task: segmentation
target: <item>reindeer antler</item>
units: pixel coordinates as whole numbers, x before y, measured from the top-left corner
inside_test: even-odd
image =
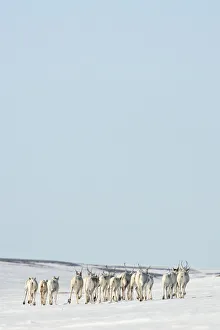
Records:
[[[187,272],[190,268],[188,262],[186,260],[185,269]]]
[[[145,269],[147,269],[147,273],[148,271],[151,267],[152,266],[149,266]]]

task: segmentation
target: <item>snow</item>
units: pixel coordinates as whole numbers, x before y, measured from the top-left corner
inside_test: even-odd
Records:
[[[204,329],[220,330],[220,277],[216,276],[217,272],[204,270],[199,272],[197,271],[192,272],[185,299],[161,300],[161,276],[156,277],[153,289],[153,301],[141,302],[137,301],[113,303],[91,304],[85,305],[83,297],[80,301],[80,305],[76,305],[74,296],[71,306],[67,302],[70,282],[73,272],[73,267],[59,264],[52,264],[42,263],[36,264],[32,263],[28,264],[8,262],[0,262],[0,290],[1,294],[0,307],[0,329],[8,329],[12,330],[19,329],[25,330],[40,329],[112,329],[140,329],[158,329],[165,330],[178,329],[206,330]],[[38,281],[42,279],[47,279],[55,275],[60,277],[60,292],[57,306],[41,306],[39,302],[39,293],[37,296],[37,306],[22,305],[24,294],[24,282],[30,276],[36,276]],[[156,272],[160,275],[166,271],[157,268],[151,271]]]

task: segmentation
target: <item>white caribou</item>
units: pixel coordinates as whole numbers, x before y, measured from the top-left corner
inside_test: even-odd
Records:
[[[72,294],[74,290],[76,296],[76,300],[77,304],[79,303],[79,299],[81,299],[82,295],[83,286],[82,269],[80,270],[82,271],[76,271],[75,269],[76,275],[72,278],[70,288],[70,296],[68,300],[69,305],[71,302]]]
[[[99,303],[103,302],[108,301],[110,293],[110,280],[112,276],[109,271],[107,267],[108,266],[106,266],[108,273],[104,272],[99,276]]]
[[[28,304],[33,304],[35,307],[36,303],[36,295],[38,287],[38,284],[36,278],[32,277],[29,277],[25,284],[25,295],[23,303],[24,304],[26,303],[26,299],[28,296]]]
[[[177,277],[177,297],[180,298],[184,298],[184,297],[186,294],[186,286],[190,280],[189,273],[190,268],[187,261],[185,264],[185,267],[181,261],[181,265],[178,272]]]
[[[59,290],[59,277],[55,277],[55,276],[50,280],[49,280],[47,284],[48,286],[49,302],[50,305],[53,305],[53,301],[56,305],[57,303],[57,297]]]
[[[131,275],[130,283],[128,291],[128,300],[133,300],[134,298],[133,296],[134,288],[137,292],[137,287],[135,279],[136,279],[136,272],[132,272],[134,273]]]
[[[117,302],[120,300],[121,300],[120,290],[121,286],[121,278],[116,275],[112,277],[111,276],[109,284],[110,294],[110,301],[111,303],[114,299],[114,301]]]
[[[144,293],[146,290],[145,288],[147,284],[148,278],[148,277],[147,273],[140,269],[139,269],[136,274],[135,280],[136,284],[137,298],[139,301],[143,301],[144,299]]]
[[[124,262],[125,271],[121,273],[116,276],[119,277],[121,282],[120,285],[120,291],[121,299],[124,300],[126,299],[126,289],[127,291],[127,298],[129,301],[130,284],[131,278],[133,271],[128,271],[126,268],[125,264]]]
[[[139,268],[136,272],[132,274],[130,282],[129,295],[128,294],[129,300],[133,300],[133,292],[135,288],[137,294],[137,298],[139,301],[148,300],[148,299],[152,300],[152,289],[154,282],[153,276],[152,275],[148,273],[148,271],[150,267],[146,268],[145,270],[138,265],[140,267]]]
[[[153,299],[152,294],[152,290],[154,283],[153,275],[148,273],[148,271],[150,267],[146,269],[145,272],[147,275],[147,282],[145,286],[144,296],[144,300],[151,300]]]
[[[48,292],[48,288],[47,284],[48,280],[41,280],[39,284],[39,289],[41,301],[41,305],[46,305],[46,303]]]
[[[179,267],[175,268],[173,268],[163,275],[162,280],[162,291],[163,291],[162,295],[162,299],[172,299],[174,295],[175,296],[176,296],[177,284],[177,276],[179,269]]]
[[[97,291],[99,283],[99,277],[91,271],[90,271],[87,266],[87,270],[88,274],[86,278],[84,280],[85,301],[85,304],[88,304],[90,301],[91,303],[96,301],[98,297],[97,296]]]

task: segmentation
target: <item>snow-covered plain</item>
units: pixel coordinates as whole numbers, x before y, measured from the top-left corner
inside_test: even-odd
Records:
[[[0,329],[11,330],[19,329],[23,330],[42,329],[54,329],[52,330],[69,329],[152,329],[170,330],[173,329],[190,329],[199,330],[212,329],[220,330],[220,277],[216,276],[217,272],[198,271],[194,271],[190,274],[191,278],[187,288],[187,294],[185,299],[161,300],[161,275],[165,270],[160,268],[150,270],[157,275],[153,289],[153,301],[149,301],[141,302],[137,301],[113,303],[91,304],[85,305],[83,297],[80,301],[80,305],[76,305],[74,296],[71,306],[67,303],[70,281],[74,271],[73,267],[64,264],[48,263],[37,263],[33,262],[25,263],[21,261],[20,263],[12,262],[0,262]],[[60,292],[57,306],[40,306],[39,293],[37,294],[37,306],[22,305],[24,294],[24,283],[27,278],[31,276],[36,276],[38,281],[41,279],[47,279],[55,275],[60,277]],[[98,272],[100,266],[96,266]]]

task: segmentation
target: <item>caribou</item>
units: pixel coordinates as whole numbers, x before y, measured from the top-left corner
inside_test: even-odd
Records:
[[[132,270],[131,272],[127,271],[125,264],[124,262],[124,268],[125,268],[124,272],[121,273],[116,276],[120,278],[120,291],[121,299],[124,300],[126,299],[126,288],[127,290],[127,299],[129,300],[130,283],[132,274]]]
[[[173,268],[163,275],[162,280],[162,291],[163,291],[162,295],[162,299],[172,299],[175,295],[176,297],[177,285],[177,275],[179,270],[179,266],[176,268],[173,267]]]
[[[114,301],[117,302],[120,300],[121,300],[120,289],[121,285],[121,281],[120,277],[119,277],[116,275],[112,277],[111,276],[109,284],[110,292],[110,301],[111,303],[114,299]]]
[[[144,295],[144,300],[150,300],[154,299],[152,297],[152,289],[154,282],[153,276],[148,272],[150,267],[146,268],[145,272],[147,275],[147,282],[145,286]]]
[[[79,299],[81,299],[82,295],[83,283],[82,272],[82,268],[81,271],[79,271],[75,270],[76,275],[72,278],[70,288],[70,296],[68,300],[69,305],[71,302],[72,294],[74,290],[76,297],[76,301],[77,305],[79,303]]]
[[[36,303],[36,295],[38,287],[38,284],[36,278],[33,277],[29,277],[25,284],[25,295],[23,303],[24,305],[26,302],[26,298],[28,295],[28,304],[33,304],[35,307]]]
[[[101,275],[99,277],[99,303],[107,301],[109,299],[110,281],[110,280],[112,276],[107,266],[106,267],[108,273],[107,273],[103,271]]]
[[[90,271],[87,266],[87,276],[84,281],[85,300],[85,304],[87,304],[90,302],[96,302],[97,298],[97,291],[99,283],[99,278],[96,274],[92,273],[92,270]]]
[[[139,269],[136,274],[135,280],[136,284],[137,298],[139,301],[143,301],[144,297],[143,298],[143,294],[145,287],[145,286],[147,283],[147,274],[141,270]]]
[[[127,270],[125,263],[121,271],[116,274],[116,269],[108,268],[106,265],[106,270],[98,275],[94,273],[87,268],[87,276],[83,280],[82,272],[74,268],[75,272],[70,285],[70,292],[67,303],[71,303],[73,293],[76,297],[76,303],[78,304],[82,296],[83,288],[85,293],[85,303],[88,304],[89,302],[94,303],[98,301],[99,303],[108,301],[113,302],[117,302],[121,300],[133,300],[133,292],[136,292],[135,296],[140,301],[152,299],[152,288],[154,284],[154,278],[149,272],[150,267],[146,268],[139,265],[136,271]],[[186,294],[186,287],[190,279],[189,274],[190,268],[187,261],[179,263],[178,267],[170,268],[167,273],[162,276],[162,299],[171,299],[176,296],[178,298],[184,298]],[[47,297],[48,296],[50,305],[57,304],[57,297],[59,289],[59,277],[54,277],[50,280],[40,280],[39,287],[36,278],[30,277],[25,284],[25,295],[23,303],[24,305],[27,299],[28,304],[36,305],[36,293],[39,288],[41,306],[42,305],[46,305]]]
[[[182,262],[179,268],[177,276],[177,297],[180,298],[184,298],[184,297],[186,294],[186,286],[188,283],[190,279],[189,274],[190,268],[187,261],[186,261],[184,266]]]
[[[152,299],[152,288],[154,283],[153,276],[147,272],[150,268],[150,266],[144,270],[138,263],[138,265],[139,269],[135,272],[131,271],[134,273],[131,276],[129,288],[128,293],[128,300],[133,300],[133,293],[135,288],[135,290],[137,295],[137,299],[141,301],[143,300]]]
[[[49,300],[49,304],[52,305],[53,305],[53,301],[56,305],[57,303],[57,297],[59,290],[59,277],[55,277],[55,276],[50,280],[49,280],[47,284],[48,286]]]
[[[128,290],[128,300],[133,300],[133,295],[134,289],[135,289],[137,293],[136,277],[137,272],[133,272],[132,276],[131,274],[130,284]]]
[[[46,305],[47,296],[48,292],[48,288],[47,284],[48,280],[41,280],[39,284],[39,288],[41,303],[41,305]]]

